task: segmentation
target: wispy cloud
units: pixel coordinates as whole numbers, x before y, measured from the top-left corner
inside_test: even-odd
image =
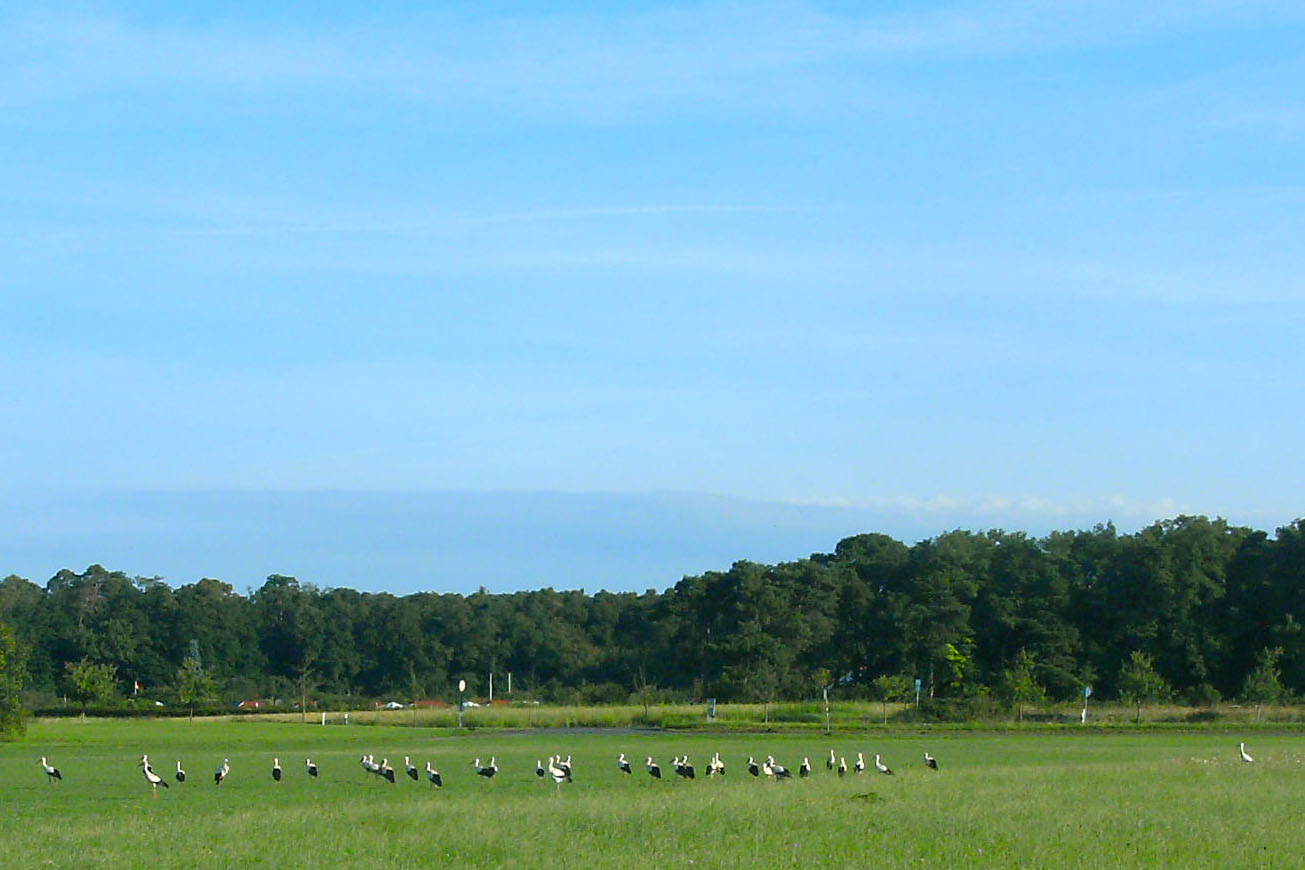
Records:
[[[709,113],[724,104],[808,112],[838,106],[897,105],[907,94],[892,94],[872,67],[877,64],[981,57],[1126,42],[1186,28],[1249,25],[1302,15],[1299,5],[1269,2],[1126,3],[1050,2],[945,4],[901,13],[834,14],[803,3],[714,3],[638,12],[561,13],[536,17],[427,13],[395,25],[358,24],[329,26],[232,20],[204,27],[139,22],[127,16],[43,13],[9,18],[0,43],[0,103],[11,107],[114,91],[187,92],[204,99],[239,99],[312,89],[449,106],[464,105],[551,117],[557,114],[609,118],[656,108]]]
[[[785,500],[793,505],[864,510],[901,512],[912,515],[951,518],[956,520],[983,517],[985,522],[996,524],[1014,520],[1027,521],[1028,517],[1063,518],[1097,517],[1102,519],[1148,520],[1193,512],[1195,508],[1171,497],[1137,499],[1117,494],[1063,499],[1031,494],[1013,495],[964,496],[944,494],[922,496],[907,495],[872,498],[853,498],[834,496],[818,496]]]
[[[450,229],[500,224],[525,224],[668,216],[772,214],[789,212],[793,209],[776,206],[746,205],[667,204],[661,205],[598,206],[478,214],[439,212],[407,216],[395,221],[392,215],[375,214],[369,219],[358,215],[334,222],[303,220],[287,220],[258,223],[219,224],[212,226],[170,227],[163,231],[168,233],[201,235],[287,233],[298,234],[437,235]]]

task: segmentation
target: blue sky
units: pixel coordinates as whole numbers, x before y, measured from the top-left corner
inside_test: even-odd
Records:
[[[181,582],[212,574],[246,586],[273,570],[354,587],[369,558],[357,515],[272,510],[259,523],[300,544],[272,554],[237,535],[230,494],[276,495],[350,494],[389,517],[414,493],[441,503],[493,495],[479,523],[537,528],[550,497],[621,498],[621,524],[584,516],[533,540],[547,571],[442,569],[421,532],[393,537],[408,588],[621,586],[593,553],[639,562],[640,589],[746,557],[778,559],[827,549],[862,522],[909,539],[960,525],[1044,530],[1113,520],[1126,529],[1181,512],[1203,512],[1270,529],[1301,515],[1303,379],[1297,346],[1305,322],[1305,11],[1295,3],[1151,2],[638,4],[599,9],[576,4],[341,5],[17,4],[0,11],[0,487],[7,506],[0,569],[38,578],[92,561]],[[676,544],[684,503],[767,506],[708,550]],[[175,529],[151,544],[120,517],[142,503]],[[321,533],[356,544],[328,560],[312,542]]]

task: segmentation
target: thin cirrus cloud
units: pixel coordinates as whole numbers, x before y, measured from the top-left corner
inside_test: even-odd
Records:
[[[1080,518],[1091,517],[1112,517],[1124,522],[1143,522],[1159,517],[1175,515],[1195,509],[1172,497],[1142,498],[1115,495],[1068,499],[1059,499],[1035,494],[967,496],[940,493],[932,496],[891,496],[861,499],[842,496],[817,496],[786,500],[792,504],[800,506],[891,511],[917,516],[935,516],[954,517],[985,516],[993,524],[1012,521],[1027,522],[1030,517]]]
[[[641,110],[673,102],[681,108],[755,104],[809,112],[813,104],[828,107],[849,98],[898,104],[914,91],[880,89],[874,75],[847,75],[848,63],[871,65],[993,56],[1130,42],[1174,30],[1245,26],[1300,17],[1300,7],[1281,3],[1034,3],[959,4],[887,14],[835,14],[802,4],[709,4],[672,10],[595,14],[561,13],[530,19],[516,16],[478,17],[452,12],[415,14],[402,26],[293,24],[269,19],[197,27],[180,24],[144,24],[125,16],[45,13],[11,16],[0,44],[9,60],[0,65],[0,100],[12,106],[115,90],[158,91],[208,86],[269,91],[324,87],[431,103],[497,105],[527,112]]]

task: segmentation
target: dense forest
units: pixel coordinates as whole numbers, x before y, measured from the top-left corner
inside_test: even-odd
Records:
[[[1270,534],[1201,517],[1183,516],[1125,535],[1109,525],[1034,538],[1020,533],[955,531],[909,546],[879,533],[849,537],[831,552],[773,566],[742,561],[724,571],[686,577],[665,592],[623,593],[542,590],[504,594],[370,594],[343,588],[324,589],[276,574],[246,597],[216,578],[173,588],[158,578],[131,577],[93,565],[82,573],[62,570],[42,587],[14,575],[0,583],[0,615],[25,653],[28,697],[44,704],[62,696],[127,696],[138,683],[150,698],[205,694],[228,703],[239,698],[321,696],[453,698],[459,677],[482,697],[491,671],[501,694],[511,671],[514,693],[549,700],[624,701],[634,694],[747,701],[812,696],[826,683],[844,697],[903,692],[918,677],[928,697],[1072,697],[1090,683],[1101,698],[1149,692],[1198,703],[1265,692],[1303,693],[1305,680],[1305,519]],[[97,692],[86,687],[97,671],[106,686]]]

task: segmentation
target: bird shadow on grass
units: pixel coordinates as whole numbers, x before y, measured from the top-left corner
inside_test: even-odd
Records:
[[[849,800],[870,803],[874,803],[882,800],[879,794],[872,792],[865,792],[867,793],[853,794]]]

